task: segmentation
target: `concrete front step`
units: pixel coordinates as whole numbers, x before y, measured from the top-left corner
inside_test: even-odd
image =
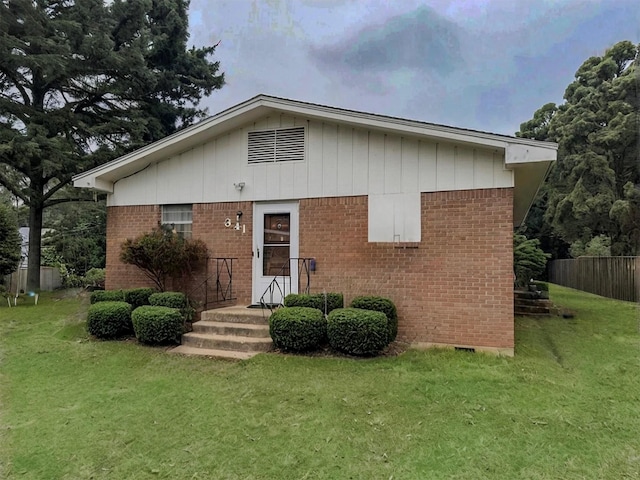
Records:
[[[265,338],[270,337],[268,324],[235,323],[201,320],[192,324],[193,332],[195,333],[221,335],[233,335],[250,337]]]
[[[228,335],[206,334],[192,332],[182,335],[182,345],[193,347],[202,348],[224,350],[232,350],[246,352],[250,351],[257,352],[265,352],[271,350],[273,345],[271,338],[261,338],[233,335]]]
[[[245,306],[234,306],[217,309],[208,310],[201,313],[201,321],[235,323],[264,325],[268,325],[268,321],[271,311],[258,308],[248,308]]]
[[[181,345],[170,350],[169,353],[173,353],[186,355],[203,356],[216,358],[220,358],[236,360],[245,360],[251,358],[261,352],[249,352],[226,350],[210,349],[193,347],[185,345]]]

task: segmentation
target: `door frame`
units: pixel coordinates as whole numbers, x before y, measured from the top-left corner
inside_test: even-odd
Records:
[[[299,258],[299,201],[279,201],[277,202],[254,202],[253,209],[253,228],[252,277],[252,303],[257,304],[267,288],[274,278],[273,276],[264,276],[263,274],[264,230],[264,214],[275,214],[288,213],[290,222],[290,243],[289,258]],[[298,293],[298,272],[297,265],[290,267],[290,276],[291,289],[290,292],[287,285],[287,293]]]

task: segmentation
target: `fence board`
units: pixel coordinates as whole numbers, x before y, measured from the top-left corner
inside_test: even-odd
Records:
[[[581,257],[576,259],[560,260],[555,260],[549,263],[549,279],[553,283],[611,298],[628,301],[640,302],[640,257]]]

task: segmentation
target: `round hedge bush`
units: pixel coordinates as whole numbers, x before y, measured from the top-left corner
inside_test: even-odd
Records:
[[[327,321],[327,334],[330,346],[336,350],[350,354],[363,356],[368,355],[374,355],[378,353],[389,344],[389,329],[387,317],[383,312],[353,308],[344,308],[332,311],[329,315]]]
[[[180,339],[183,332],[183,318],[181,313],[177,310],[173,308],[161,306],[141,306],[133,311],[132,316],[133,327],[136,336],[139,342],[152,345],[172,344],[176,344],[180,343]]]
[[[388,320],[389,332],[389,344],[397,338],[398,324],[397,310],[395,304],[390,300],[386,298],[377,296],[360,296],[353,299],[350,306],[356,308],[381,312],[385,314]]]
[[[136,288],[124,290],[124,301],[132,305],[132,307],[134,310],[139,307],[145,305],[149,305],[149,297],[156,292],[153,288],[144,287],[142,288]]]
[[[149,304],[152,306],[162,306],[177,309],[181,309],[186,308],[187,304],[186,296],[180,292],[161,292],[150,295],[149,300]]]
[[[89,333],[99,338],[106,339],[110,339],[117,338],[132,332],[131,309],[131,305],[122,301],[101,301],[90,306],[88,310],[87,329]]]
[[[269,320],[269,329],[271,337],[276,347],[288,351],[300,352],[316,349],[326,340],[326,320],[322,311],[314,308],[306,307],[285,307],[274,311]]]
[[[125,301],[124,294],[123,290],[96,290],[91,293],[90,298],[90,303],[93,304],[101,302],[114,301],[122,302]]]
[[[325,293],[319,294],[290,294],[285,297],[284,303],[285,307],[306,307],[319,309],[327,314],[335,309],[344,307],[344,299],[342,294],[338,293],[326,293],[326,302],[325,299]]]

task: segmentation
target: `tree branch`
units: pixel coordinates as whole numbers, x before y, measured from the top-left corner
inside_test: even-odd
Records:
[[[28,195],[26,195],[11,182],[9,180],[4,173],[0,172],[0,183],[6,188],[14,195],[22,200],[26,206],[30,204]]]

